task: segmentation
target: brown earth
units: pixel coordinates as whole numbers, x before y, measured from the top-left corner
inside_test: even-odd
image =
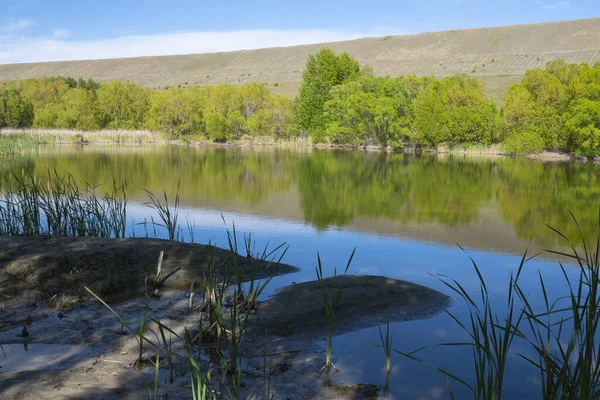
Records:
[[[70,238],[55,236],[38,236],[34,237],[0,236],[0,309],[11,309],[15,311],[21,307],[52,299],[51,303],[58,308],[68,308],[73,304],[88,298],[84,285],[106,298],[136,296],[146,291],[145,278],[155,276],[159,254],[164,251],[164,260],[162,264],[163,276],[176,269],[181,268],[165,283],[169,286],[189,288],[191,281],[201,282],[212,254],[215,265],[223,265],[220,272],[225,273],[232,260],[232,253],[227,250],[208,246],[145,238],[110,239],[100,238]],[[257,278],[296,272],[297,268],[284,264],[271,264],[254,260],[247,261],[244,255],[246,278],[255,270]],[[8,325],[13,318],[20,318],[18,311],[15,316],[0,310],[1,322]]]
[[[306,282],[285,287],[260,306],[257,315],[256,325],[262,328],[266,327],[269,332],[280,335],[289,335],[309,332],[311,335],[324,334],[327,326],[323,302],[323,290],[331,302],[338,290],[340,294],[339,303],[335,313],[334,333],[340,333],[364,328],[388,321],[397,321],[418,319],[437,314],[451,304],[451,299],[438,291],[413,283],[380,276],[348,275],[328,278],[321,282],[317,281]]]
[[[143,275],[145,262],[151,265],[156,251],[165,250],[165,271],[183,265],[184,272],[193,276],[203,265],[206,246],[177,244],[158,240],[140,239],[125,240],[0,237],[2,279],[0,297],[5,300],[8,292],[14,301],[1,305],[0,332],[0,394],[3,399],[140,399],[153,392],[155,383],[155,366],[138,369],[133,367],[139,351],[137,338],[127,329],[138,330],[141,315],[148,313],[143,353],[144,359],[152,359],[163,345],[158,336],[157,320],[172,330],[169,341],[173,354],[185,355],[182,337],[187,330],[194,335],[200,324],[206,326],[206,315],[201,306],[188,309],[188,295],[185,290],[174,288],[162,292],[161,298],[148,298],[142,295],[107,301],[128,327],[123,335],[120,323],[108,309],[96,301],[79,302],[66,311],[51,311],[48,301],[20,302],[15,298],[29,299],[37,286],[53,278],[52,271],[60,276],[68,270],[81,282],[89,282],[104,268],[132,268],[137,281]],[[322,289],[342,291],[335,323],[335,334],[368,327],[387,320],[395,321],[430,317],[448,307],[452,301],[447,296],[419,285],[383,277],[367,276],[342,276],[326,279],[324,283],[310,282],[285,287],[261,305],[250,317],[250,329],[243,343],[244,363],[240,398],[261,398],[286,399],[320,398],[325,399],[363,399],[376,397],[379,387],[349,381],[343,370],[336,373],[336,379],[350,383],[339,386],[329,384],[323,371],[324,348],[317,342],[325,338],[321,323],[323,314]],[[157,398],[190,399],[189,367],[185,358],[173,357],[173,382],[169,383],[170,368],[162,349]],[[213,365],[213,385],[218,385],[220,370],[218,365]],[[215,255],[226,258],[232,255],[218,248]],[[208,360],[200,360],[200,369],[208,370]],[[290,272],[292,267],[282,266],[278,273]],[[28,335],[23,338],[22,323],[28,326]],[[4,317],[7,313],[13,316],[14,323]],[[227,387],[216,388],[226,394]],[[188,260],[177,262],[179,256]],[[270,334],[265,337],[265,326]],[[67,292],[71,286],[62,286]]]
[[[498,27],[446,31],[410,35],[378,37],[330,43],[221,53],[79,61],[0,65],[0,80],[48,76],[66,76],[92,78],[100,81],[129,80],[144,86],[156,88],[175,85],[232,83],[239,84],[255,81],[267,83],[273,91],[290,97],[296,95],[307,57],[326,45],[337,51],[348,51],[363,64],[371,65],[378,76],[393,76],[406,74],[444,76],[463,73],[479,77],[487,82],[488,94],[500,102],[507,86],[520,80],[526,70],[544,67],[550,60],[563,59],[571,63],[594,63],[600,61],[600,17],[578,20]]]

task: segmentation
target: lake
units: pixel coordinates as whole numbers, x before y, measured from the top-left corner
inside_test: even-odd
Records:
[[[569,212],[575,214],[586,236],[596,230],[600,200],[600,167],[592,164],[564,162],[555,163],[519,158],[468,158],[461,156],[385,154],[377,152],[232,148],[203,148],[175,146],[108,147],[42,147],[38,154],[1,160],[1,172],[32,173],[39,177],[51,170],[72,174],[78,183],[100,184],[100,188],[112,186],[112,181],[126,181],[130,205],[128,210],[129,230],[137,235],[154,235],[154,229],[140,223],[156,215],[144,203],[149,200],[145,190],[174,199],[177,192],[180,196],[182,233],[185,239],[226,246],[225,227],[234,224],[239,233],[251,234],[258,247],[286,242],[291,246],[283,261],[301,268],[299,273],[273,279],[268,294],[284,285],[313,279],[318,251],[326,268],[325,275],[332,274],[334,267],[343,268],[354,247],[358,248],[349,273],[380,275],[416,282],[453,295],[434,275],[443,274],[457,279],[469,292],[480,288],[469,257],[477,262],[493,296],[493,303],[501,313],[505,308],[509,275],[515,271],[527,246],[531,255],[550,249],[565,249],[564,241],[544,224],[556,227],[571,238],[578,234]],[[421,352],[421,357],[472,382],[470,349],[463,347],[438,347],[437,343],[466,340],[449,316],[442,314],[429,319],[392,324],[395,350],[408,351],[424,346],[434,346]],[[333,338],[333,360],[341,371],[335,380],[384,385],[384,351],[366,345],[380,342],[377,326]],[[448,399],[446,379],[442,374],[426,366],[394,354],[391,398]],[[546,278],[546,288],[554,299],[565,294],[566,286],[556,257],[546,252],[528,262],[520,280],[535,307],[542,305],[538,271]],[[507,373],[507,398],[539,398],[539,376],[516,354],[530,351],[520,342],[516,342]],[[450,311],[464,319],[468,308],[454,295],[455,302]],[[457,383],[451,383],[458,399],[469,394]],[[577,268],[567,265],[567,274],[576,278]]]

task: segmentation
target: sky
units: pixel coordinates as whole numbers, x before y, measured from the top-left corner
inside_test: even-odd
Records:
[[[509,25],[596,17],[600,17],[600,0],[344,0],[305,0],[292,2],[283,0],[180,0],[0,0],[0,64],[32,62],[111,58],[216,52],[345,40],[371,36],[418,33],[454,29]]]

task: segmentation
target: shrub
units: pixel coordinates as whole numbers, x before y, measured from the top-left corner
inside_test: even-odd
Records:
[[[544,141],[535,131],[523,131],[522,132],[516,133],[507,138],[504,143],[504,150],[510,154],[520,155],[532,153],[538,153],[544,151]]]

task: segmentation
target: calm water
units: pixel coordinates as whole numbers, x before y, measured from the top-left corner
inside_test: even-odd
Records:
[[[470,291],[479,288],[468,257],[456,244],[462,245],[479,264],[494,296],[494,306],[504,307],[508,275],[516,268],[531,238],[530,254],[562,246],[561,241],[544,223],[557,227],[573,238],[577,234],[567,212],[575,213],[585,232],[592,232],[596,225],[600,194],[600,166],[572,163],[550,163],[521,159],[482,159],[353,152],[228,149],[202,149],[174,146],[169,147],[67,147],[42,149],[37,156],[5,160],[0,169],[17,173],[34,172],[39,176],[49,169],[72,174],[81,182],[111,185],[113,177],[119,181],[126,180],[130,199],[129,217],[134,223],[150,218],[150,210],[142,204],[148,200],[143,189],[174,196],[178,187],[183,208],[181,222],[187,219],[193,223],[195,242],[213,241],[225,247],[225,228],[221,215],[241,232],[251,233],[258,246],[288,242],[291,247],[284,261],[302,268],[301,272],[276,279],[269,290],[291,283],[314,279],[317,250],[328,268],[342,267],[355,245],[358,249],[350,272],[388,276],[420,283],[451,294],[432,274],[444,274],[457,279]],[[334,362],[343,371],[335,379],[384,384],[384,358],[382,350],[365,346],[380,339],[375,327],[335,337],[334,342]],[[392,398],[448,399],[445,378],[427,367],[399,357],[393,358]],[[430,319],[393,324],[394,349],[408,351],[427,345],[461,340],[465,338],[445,314]],[[547,280],[547,288],[554,298],[566,293],[558,263],[549,255],[544,255],[529,262],[521,279],[535,305],[542,306],[537,274],[540,269]],[[522,343],[516,343],[508,374],[508,398],[536,398],[538,377],[516,353],[529,351]],[[470,351],[465,348],[433,347],[423,352],[422,357],[470,381]],[[466,307],[458,300],[451,310],[465,318]],[[452,384],[458,399],[468,395],[456,384]],[[134,225],[137,235],[145,234],[143,226]],[[569,267],[569,274],[575,276],[576,268]]]

